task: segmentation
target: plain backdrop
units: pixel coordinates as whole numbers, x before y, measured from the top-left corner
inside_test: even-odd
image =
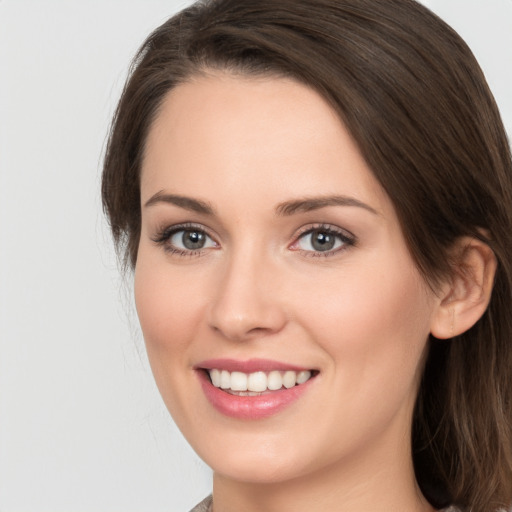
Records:
[[[0,512],[185,512],[211,491],[211,473],[188,447],[165,410],[151,376],[131,300],[130,277],[120,277],[100,205],[99,186],[101,160],[108,124],[127,72],[129,61],[147,33],[188,2],[177,0],[90,0],[86,2],[58,0],[0,0]],[[469,43],[483,67],[500,106],[509,134],[512,130],[512,0],[430,0],[424,2],[456,28]]]

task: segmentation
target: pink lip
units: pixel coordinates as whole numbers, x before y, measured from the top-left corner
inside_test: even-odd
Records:
[[[269,372],[275,370],[288,371],[286,370],[297,371],[309,370],[310,368],[301,367],[281,362],[265,359],[252,359],[245,361],[230,359],[211,359],[199,363],[194,367],[197,369],[215,369],[226,370],[230,372],[237,371],[245,373],[251,373],[259,371]]]
[[[269,391],[257,396],[242,396],[234,395],[213,386],[205,369],[221,369],[229,371],[240,371],[247,373],[258,371],[287,370],[300,371],[306,369],[300,367],[267,360],[259,360],[239,361],[227,359],[216,359],[203,362],[196,366],[198,376],[205,396],[216,410],[227,416],[239,419],[254,420],[266,418],[279,412],[299,399],[309,388],[315,377],[302,384],[289,389],[284,388],[277,391]]]

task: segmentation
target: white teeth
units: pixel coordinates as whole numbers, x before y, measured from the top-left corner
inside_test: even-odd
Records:
[[[302,371],[298,373],[297,378],[297,384],[302,384],[306,382],[311,378],[311,372],[309,371]]]
[[[248,377],[245,373],[237,372],[231,372],[231,382],[230,386],[231,390],[236,391],[247,391],[248,387],[247,386]]]
[[[281,373],[278,371],[271,371],[268,376],[267,381],[268,379],[267,386],[269,390],[276,390],[281,389],[283,385],[283,381]]]
[[[268,390],[273,391],[281,389],[283,386],[288,389],[306,382],[311,378],[311,371],[302,371],[298,372],[292,371],[272,371],[268,373],[260,371],[249,374],[241,372],[229,372],[225,370],[213,369],[208,371],[213,384],[216,387],[226,390],[249,393],[260,393]]]
[[[258,392],[264,392],[267,388],[267,375],[263,372],[257,372],[249,375],[248,380],[248,387],[247,387],[249,391]]]
[[[292,371],[286,371],[284,375],[283,376],[283,385],[288,389],[294,387],[296,383],[296,372]]]
[[[221,371],[220,380],[220,388],[225,389],[230,389],[231,385],[231,375],[228,371],[224,370]]]
[[[219,370],[215,369],[210,371],[210,375],[211,379],[212,382],[215,387],[220,387],[221,385],[221,373]]]

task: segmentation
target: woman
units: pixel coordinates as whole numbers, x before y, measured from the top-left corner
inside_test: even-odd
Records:
[[[164,23],[148,38],[138,54],[115,115],[104,164],[103,200],[116,243],[135,272],[136,304],[154,376],[167,407],[188,441],[214,472],[214,494],[196,508],[215,512],[292,510],[353,511],[430,511],[450,506],[473,512],[490,512],[512,505],[511,381],[512,173],[510,150],[497,108],[475,59],[460,37],[427,9],[411,0],[213,0],[193,5]]]

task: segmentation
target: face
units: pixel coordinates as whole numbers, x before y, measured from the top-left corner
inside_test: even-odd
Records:
[[[168,409],[193,448],[219,475],[247,482],[277,482],[335,468],[341,471],[363,465],[410,459],[409,440],[411,419],[426,342],[438,302],[421,278],[408,251],[392,203],[380,187],[339,118],[319,95],[295,81],[272,78],[242,78],[219,73],[199,77],[170,91],[150,131],[141,176],[142,229],[135,275],[136,304],[155,378]]]

